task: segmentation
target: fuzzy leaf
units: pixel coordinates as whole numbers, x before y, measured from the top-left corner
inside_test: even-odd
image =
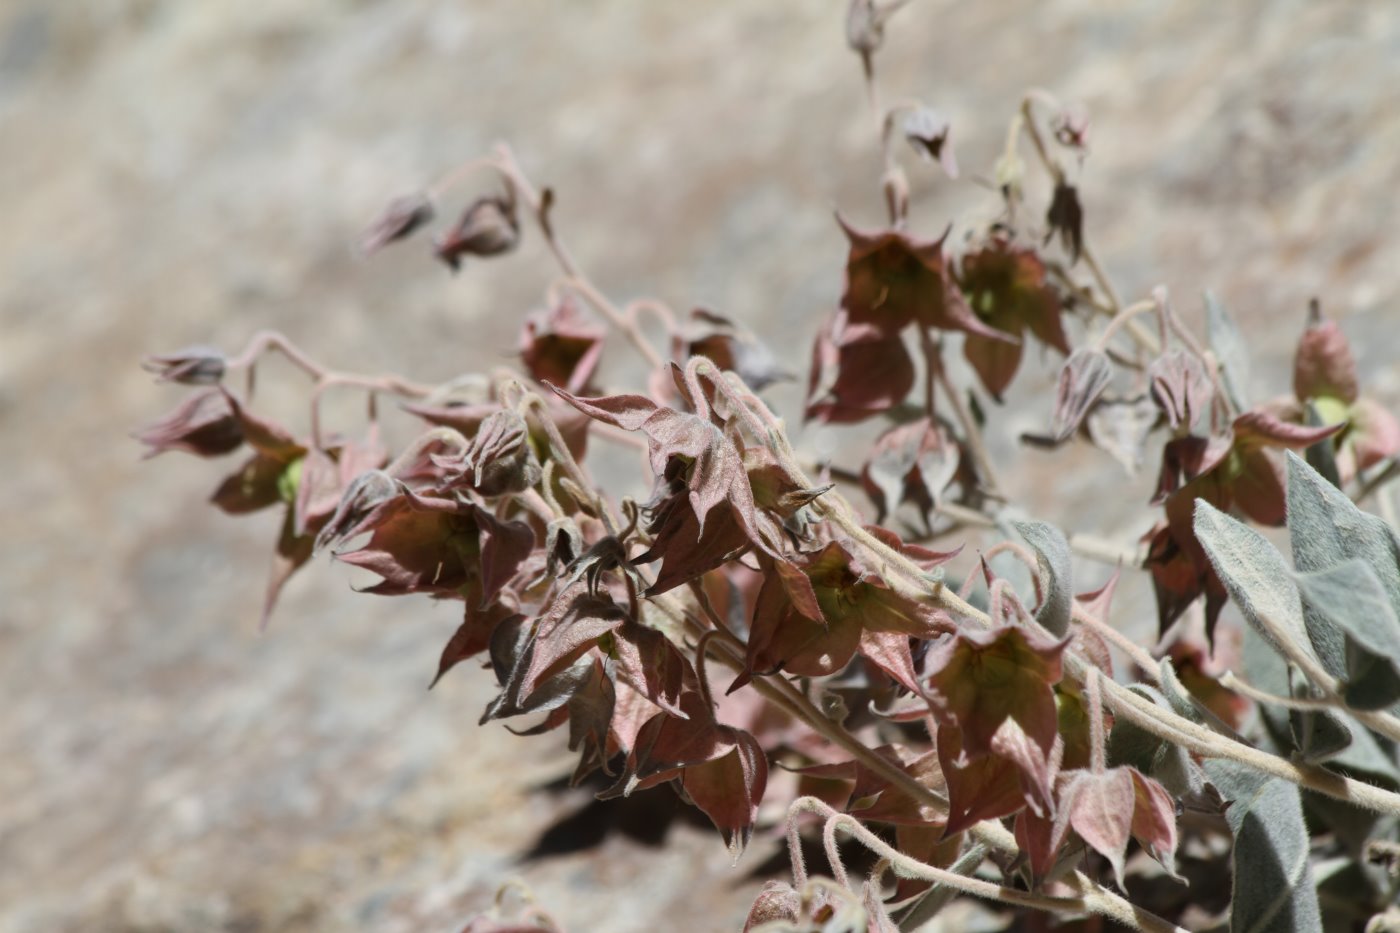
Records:
[[[1269,542],[1252,529],[1202,500],[1197,500],[1194,527],[1197,537],[1231,596],[1251,625],[1282,654],[1288,656],[1277,639],[1286,639],[1292,648],[1317,661],[1317,656],[1304,621],[1301,603],[1290,573],[1280,554]]]
[[[1114,766],[1130,766],[1160,782],[1169,793],[1177,797],[1188,797],[1199,793],[1204,785],[1204,778],[1199,766],[1181,746],[1171,743],[1124,720],[1118,720],[1109,734],[1108,751],[1109,763]],[[1143,685],[1134,685],[1128,688],[1159,706],[1170,710],[1171,704],[1157,690]]]
[[[1377,709],[1389,706],[1400,697],[1400,624],[1381,583],[1372,569],[1360,559],[1349,559],[1324,570],[1298,574],[1294,578],[1307,608],[1345,633],[1348,638],[1345,655],[1347,686],[1345,698],[1360,709]]]
[[[1381,587],[1394,615],[1400,616],[1400,546],[1392,530],[1380,518],[1363,512],[1346,496],[1292,452],[1287,454],[1288,522],[1295,568],[1301,573],[1314,573],[1327,570],[1350,559],[1359,560],[1368,567]],[[1329,646],[1317,645],[1329,671],[1341,676],[1345,666],[1344,652],[1338,641]],[[1311,624],[1320,631],[1328,626],[1325,617],[1310,605],[1303,609]]]
[[[1309,763],[1317,764],[1334,758],[1352,745],[1355,736],[1338,715],[1326,710],[1313,710],[1309,711],[1289,710],[1289,717],[1291,732],[1297,756]]]
[[[1036,620],[1053,635],[1063,637],[1069,629],[1074,600],[1071,558],[1068,543],[1063,533],[1054,526],[1037,522],[1016,522],[1012,525],[1035,551],[1039,560],[1041,578],[1047,586],[1043,601],[1036,613]]]
[[[1249,402],[1250,360],[1247,343],[1227,309],[1208,291],[1204,297],[1207,316],[1207,332],[1209,344],[1221,368],[1222,382],[1237,410],[1247,410],[1250,406]]]
[[[1310,860],[1310,838],[1303,817],[1298,787],[1282,780],[1267,777],[1243,765],[1220,759],[1208,759],[1204,765],[1209,776],[1229,805],[1225,813],[1234,840],[1231,930],[1237,933],[1321,933],[1322,925]]]

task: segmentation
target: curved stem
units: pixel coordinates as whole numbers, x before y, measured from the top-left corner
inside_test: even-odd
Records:
[[[1127,326],[1132,333],[1132,325],[1136,323],[1133,319],[1143,314],[1156,312],[1158,308],[1157,302],[1150,299],[1144,299],[1117,311],[1105,329],[1095,341],[1095,348],[1103,351],[1107,349],[1110,339],[1117,330]],[[1139,344],[1154,354],[1160,351],[1152,338],[1142,331],[1142,335],[1134,334]]]
[[[548,204],[524,172],[509,146],[503,143],[496,148],[496,162],[500,171],[512,184],[529,209],[549,249],[566,278],[566,284],[578,292],[628,338],[653,368],[664,365],[664,358],[637,327],[635,321],[621,311],[598,290],[582,272],[566,247],[557,235],[548,217]]]
[[[313,445],[324,450],[321,427],[320,404],[325,393],[333,387],[354,387],[368,390],[372,403],[374,396],[380,393],[394,394],[407,398],[424,398],[433,392],[430,387],[412,382],[391,374],[374,377],[355,374],[327,371],[319,377],[311,392],[310,401],[310,432]]]
[[[790,819],[803,812],[813,813],[827,820],[825,834],[841,829],[888,862],[896,874],[902,877],[945,885],[963,893],[1011,905],[1058,913],[1092,913],[1107,917],[1132,928],[1160,933],[1186,933],[1181,928],[1147,911],[1135,907],[1116,895],[1097,886],[1086,887],[1079,897],[1057,897],[1020,890],[965,876],[918,861],[891,846],[850,815],[838,812],[816,798],[804,797],[795,801],[789,809]]]
[[[628,339],[653,369],[665,366],[666,360],[639,328],[634,317],[626,314],[615,305],[586,278],[573,271],[562,283],[582,296],[620,332]]]
[[[1400,795],[1314,766],[1294,763],[1227,738],[1161,708],[1112,681],[1105,681],[1105,700],[1112,711],[1155,735],[1205,757],[1231,759],[1269,775],[1376,812],[1400,815]]]
[[[1336,707],[1334,703],[1324,698],[1305,698],[1276,695],[1252,685],[1236,676],[1233,671],[1227,671],[1218,678],[1221,686],[1257,702],[1289,709],[1309,711],[1325,711]]]
[[[1076,603],[1072,612],[1072,619],[1105,639],[1125,653],[1142,672],[1143,677],[1155,685],[1159,685],[1161,680],[1156,661],[1147,650],[1138,645],[1121,632],[1089,613]]]

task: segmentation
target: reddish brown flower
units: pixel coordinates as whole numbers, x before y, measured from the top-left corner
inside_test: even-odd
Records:
[[[878,330],[870,327],[847,329],[845,312],[837,312],[819,331],[814,345],[805,415],[807,419],[828,423],[853,423],[877,415],[903,402],[914,385],[915,375],[914,366],[900,335],[882,336]]]
[[[721,724],[698,692],[690,691],[680,696],[680,707],[688,718],[684,719],[662,712],[653,717],[641,728],[628,759],[626,773],[612,789],[601,796],[616,796],[677,779],[681,789],[711,820],[722,835],[736,860],[751,838],[759,804],[766,788],[768,765],[766,753],[749,732]]]
[[[1027,329],[1042,343],[1068,356],[1070,349],[1062,324],[1063,299],[1047,280],[1045,265],[1033,248],[1015,245],[1006,235],[994,234],[981,247],[963,258],[958,283],[972,310],[980,320],[999,334],[1009,334],[1019,339],[1015,342],[978,333],[969,333],[964,344],[964,354],[989,393],[999,400],[1017,372],[1022,359],[1024,334]]]
[[[242,445],[244,438],[242,426],[227,396],[218,389],[208,389],[189,396],[169,415],[135,434],[135,438],[148,447],[144,457],[149,458],[170,450],[181,450],[202,457],[224,456]]]
[[[526,321],[520,339],[520,356],[527,371],[535,380],[561,386],[572,392],[584,391],[592,378],[602,351],[604,331],[586,318],[573,299],[566,296],[547,311],[534,313]]]
[[[899,230],[863,231],[849,225],[838,215],[838,220],[851,243],[841,304],[853,328],[871,327],[882,337],[891,337],[913,322],[930,329],[958,330],[996,340],[1015,342],[1015,338],[983,323],[969,308],[957,285],[943,249],[948,233],[935,240],[919,239]]]

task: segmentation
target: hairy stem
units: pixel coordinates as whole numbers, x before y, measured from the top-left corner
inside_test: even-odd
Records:
[[[898,876],[945,885],[963,893],[1015,906],[1066,914],[1094,913],[1112,919],[1133,929],[1164,933],[1185,933],[1181,928],[1152,913],[1133,906],[1122,898],[1098,886],[1085,887],[1083,895],[1076,897],[1058,897],[1015,889],[959,874],[913,859],[887,843],[853,817],[835,810],[816,798],[804,797],[794,801],[789,811],[791,820],[801,813],[813,813],[825,819],[824,836],[840,829],[886,860]]]

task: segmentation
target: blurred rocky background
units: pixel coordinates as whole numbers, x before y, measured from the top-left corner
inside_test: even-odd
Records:
[[[844,248],[831,211],[879,223],[878,162],[856,61],[844,46],[842,0],[540,2],[536,0],[5,0],[0,7],[0,931],[451,931],[518,875],[575,930],[736,929],[775,841],[761,837],[736,869],[716,836],[656,804],[598,812],[585,792],[545,791],[568,768],[559,743],[475,725],[492,687],[488,673],[460,668],[428,694],[440,647],[455,626],[453,607],[354,596],[345,570],[319,562],[293,581],[267,634],[255,629],[274,517],[229,520],[203,505],[222,468],[173,454],[143,465],[128,432],[160,415],[181,396],[136,368],[141,354],[205,341],[234,352],[259,328],[279,328],[336,368],[402,372],[433,382],[508,359],[522,312],[538,306],[554,273],[533,233],[520,253],[451,275],[421,248],[395,247],[364,263],[350,245],[384,203],[506,138],[534,177],[558,193],[557,225],[601,287],[620,299],[652,294],[682,309],[699,303],[741,319],[804,366],[815,324],[837,299]],[[1090,110],[1093,152],[1081,175],[1090,239],[1126,297],[1166,283],[1189,321],[1201,321],[1200,290],[1212,287],[1239,316],[1256,350],[1256,394],[1287,392],[1286,363],[1311,295],[1344,322],[1375,394],[1393,404],[1400,392],[1395,208],[1400,199],[1400,8],[1391,3],[918,0],[896,17],[878,64],[886,97],[916,95],[951,116],[963,181],[910,162],[920,231],[991,216],[996,201],[975,179],[989,174],[1024,88],[1040,85]],[[1017,432],[1042,426],[1054,360],[1022,377],[1025,407],[994,421],[992,444],[1016,468],[1008,485],[1040,514],[1076,531],[1132,541],[1151,476],[1122,482],[1102,453],[1073,448],[1056,460],[1013,445]],[[264,398],[290,412],[304,385],[275,363],[262,369]],[[1140,586],[1120,611],[1152,623]],[[840,435],[808,435],[804,444],[838,450]]]

